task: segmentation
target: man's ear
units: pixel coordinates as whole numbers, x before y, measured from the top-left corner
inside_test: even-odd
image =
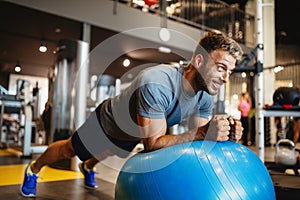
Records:
[[[204,63],[204,59],[202,55],[201,54],[197,54],[194,58],[194,66],[198,71]]]

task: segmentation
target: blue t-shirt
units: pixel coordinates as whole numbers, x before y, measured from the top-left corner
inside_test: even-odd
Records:
[[[139,138],[139,128],[137,124],[137,113],[143,117],[160,119],[161,118],[165,118],[167,123],[167,128],[180,123],[184,120],[192,116],[198,116],[204,118],[209,118],[213,105],[213,96],[204,91],[199,91],[193,96],[188,95],[183,88],[183,69],[169,66],[170,65],[159,65],[157,66],[148,68],[140,72],[135,80],[119,95],[109,100],[103,106],[107,107],[104,110],[101,114],[101,122],[107,134],[119,138],[128,139]]]
[[[154,68],[150,68],[143,71],[141,76],[139,76],[140,80],[140,86],[137,93],[139,101],[137,102],[138,108],[138,113],[142,116],[150,118],[166,118],[167,126],[170,127],[181,122],[191,116],[197,116],[205,118],[208,118],[211,112],[213,104],[213,96],[203,91],[197,92],[194,97],[189,95],[184,91],[182,82],[183,80],[183,70],[184,69],[161,65]]]

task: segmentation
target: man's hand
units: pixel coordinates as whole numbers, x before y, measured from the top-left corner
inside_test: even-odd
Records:
[[[233,119],[232,117],[228,117],[225,115],[215,115],[211,121],[210,121],[209,125],[205,139],[217,141],[225,141],[229,140],[237,142],[237,141],[241,139],[243,131],[242,123],[238,120]]]
[[[227,120],[229,121],[230,127],[230,133],[229,137],[230,137],[229,139],[233,141],[237,141],[236,142],[241,139],[243,132],[243,128],[241,122],[238,120],[233,119],[232,117],[228,117]]]
[[[225,141],[229,139],[230,129],[229,121],[227,120],[227,116],[225,115],[215,115],[211,121],[210,121],[208,129],[206,135],[205,139],[209,140],[218,141]]]

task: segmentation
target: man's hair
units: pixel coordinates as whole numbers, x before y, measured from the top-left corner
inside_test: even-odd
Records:
[[[201,38],[198,44],[194,53],[194,56],[199,53],[202,54],[206,51],[208,54],[215,50],[223,50],[229,52],[229,54],[233,56],[236,60],[240,60],[243,54],[243,51],[239,44],[236,41],[229,37],[224,34],[220,33],[213,32],[209,32],[202,38]]]

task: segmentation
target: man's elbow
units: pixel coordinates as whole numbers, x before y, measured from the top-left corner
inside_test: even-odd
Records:
[[[154,151],[159,149],[161,149],[157,147],[156,142],[156,141],[151,140],[153,139],[143,139],[142,141],[144,146],[144,150],[145,152],[149,152]]]

